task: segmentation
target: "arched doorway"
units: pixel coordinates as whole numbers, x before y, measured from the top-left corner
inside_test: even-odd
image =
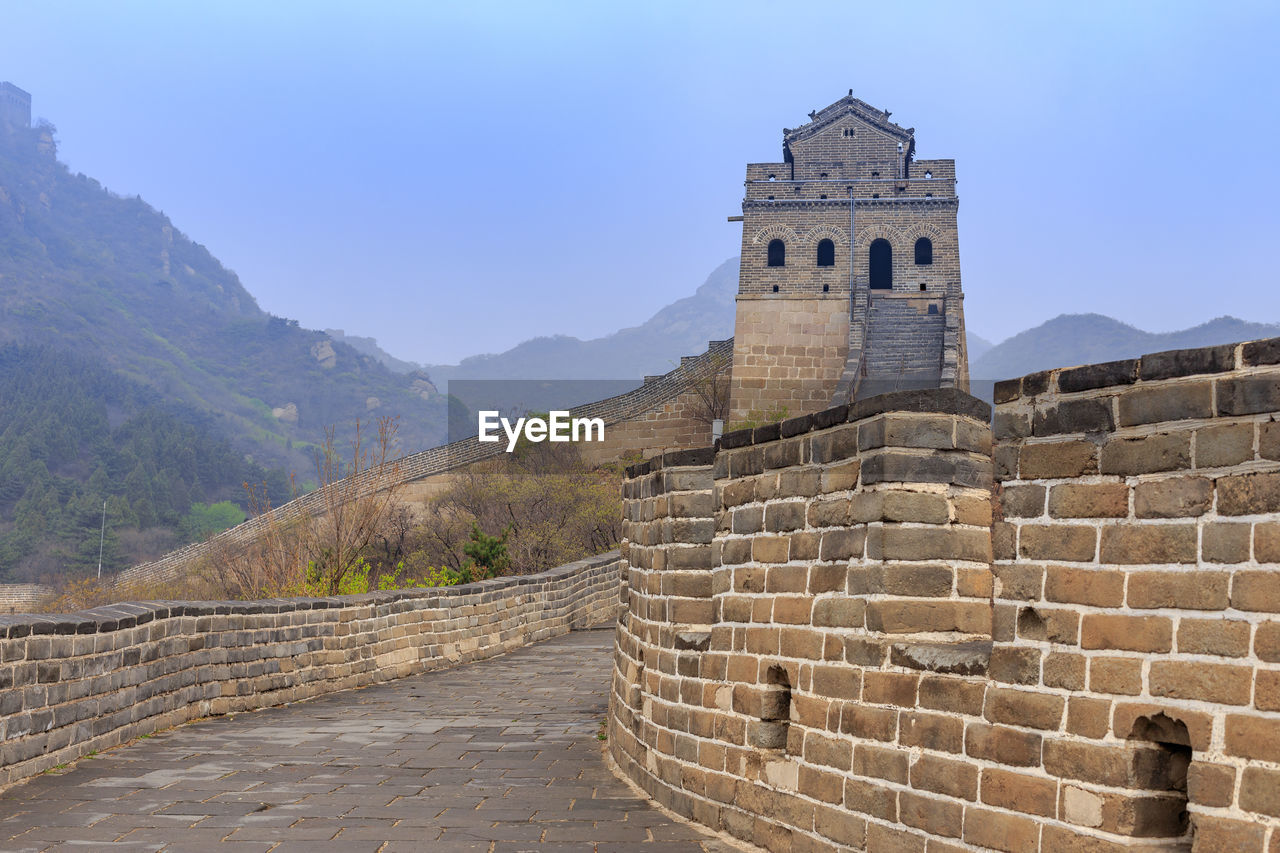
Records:
[[[890,243],[881,237],[871,243],[869,250],[869,288],[874,289],[892,289],[892,251]]]

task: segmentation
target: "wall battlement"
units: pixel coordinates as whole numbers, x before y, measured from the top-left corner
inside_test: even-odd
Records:
[[[0,616],[0,785],[26,778],[80,757],[145,734],[205,716],[263,708],[489,657],[578,628],[608,623],[618,612],[622,562],[615,551],[535,575],[499,578],[461,586],[314,599],[283,599],[260,601],[122,603],[73,614]]]
[[[0,125],[6,124],[21,128],[31,127],[31,95],[13,84],[6,81],[0,83]]]
[[[618,627],[609,745],[618,765],[664,806],[773,851],[1273,851],[1280,848],[1280,350],[1279,338],[1039,373],[997,385],[994,428],[986,405],[956,389],[898,392],[724,437],[718,447],[665,455],[629,469],[624,489],[630,600]]]

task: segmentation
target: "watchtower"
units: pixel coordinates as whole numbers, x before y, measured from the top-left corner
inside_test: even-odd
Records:
[[[30,126],[31,118],[31,94],[6,81],[0,83],[0,124],[6,124],[25,128]]]
[[[954,160],[915,160],[914,129],[891,123],[889,115],[850,94],[809,116],[810,121],[797,129],[784,129],[782,162],[748,164],[742,212],[743,233],[730,402],[732,420],[785,405],[792,416],[817,411],[839,403],[901,388],[968,387],[958,243]]]

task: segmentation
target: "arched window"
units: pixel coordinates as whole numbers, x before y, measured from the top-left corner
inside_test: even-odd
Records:
[[[817,266],[835,266],[835,252],[833,240],[827,239],[822,239],[817,246]]]
[[[882,238],[878,238],[871,243],[869,250],[869,269],[870,273],[869,288],[874,289],[892,289],[892,250],[888,241]]]
[[[933,249],[931,240],[926,237],[921,237],[916,242],[914,248],[914,257],[916,265],[928,265],[932,264]]]
[[[785,265],[785,245],[783,241],[779,239],[774,239],[768,244],[767,255],[767,265],[771,267],[780,267]]]

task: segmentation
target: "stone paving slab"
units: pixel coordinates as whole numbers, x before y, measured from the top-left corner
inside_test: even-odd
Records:
[[[328,696],[290,706],[208,720],[155,735],[0,792],[0,851],[199,851],[272,853],[338,851],[464,853],[580,853],[725,853],[738,849],[694,826],[670,819],[606,769],[598,736],[606,713],[613,630],[575,632],[487,661]]]

